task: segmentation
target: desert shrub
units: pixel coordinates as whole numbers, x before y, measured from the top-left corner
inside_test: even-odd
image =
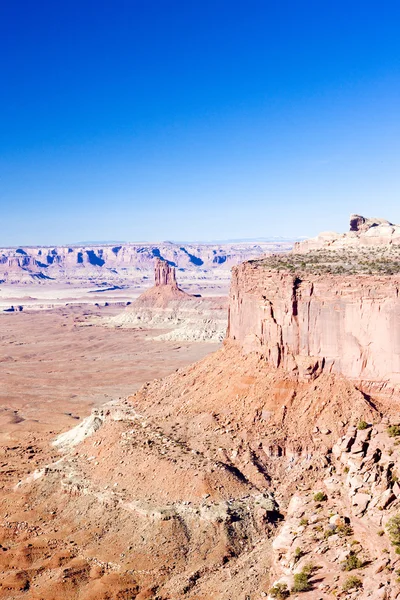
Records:
[[[351,526],[349,524],[345,523],[344,524],[338,525],[337,530],[338,534],[342,537],[345,537],[353,535],[353,530]]]
[[[324,531],[324,539],[328,539],[328,538],[336,533],[335,529],[334,529],[329,528]]]
[[[400,514],[397,514],[390,518],[386,526],[387,531],[388,531],[391,542],[394,546],[400,547]]]
[[[295,562],[298,562],[304,555],[305,554],[303,550],[299,547],[298,546],[295,550],[294,556]]]
[[[302,572],[308,574],[306,575],[310,576],[319,568],[312,563],[306,563],[302,569]]]
[[[286,584],[284,583],[277,583],[268,592],[271,597],[272,598],[278,600],[284,600],[290,596],[290,592]]]
[[[310,575],[303,570],[301,572],[294,575],[294,579],[292,589],[291,591],[295,593],[304,592],[308,591],[312,589],[312,585],[310,581]]]
[[[400,426],[397,424],[393,425],[388,426],[386,430],[389,437],[396,437],[400,436]]]
[[[360,568],[363,566],[363,562],[359,559],[357,555],[354,551],[350,551],[350,552],[346,560],[341,563],[341,568],[345,571],[349,571]]]
[[[377,532],[378,536],[382,537],[384,534],[384,530],[380,530]]]
[[[304,518],[303,517],[300,521],[300,526],[307,526],[308,524],[308,519]]]
[[[348,592],[348,591],[361,588],[363,584],[361,579],[355,576],[348,576],[344,582],[342,587],[343,591]]]
[[[357,429],[360,430],[364,430],[368,428],[368,423],[366,421],[362,420],[361,419],[357,425]]]
[[[346,466],[344,468],[344,473],[348,474],[347,473],[349,472],[349,468],[350,467]]]
[[[327,499],[327,497],[325,493],[321,491],[319,492],[317,492],[314,496],[314,501],[319,502],[326,501]]]

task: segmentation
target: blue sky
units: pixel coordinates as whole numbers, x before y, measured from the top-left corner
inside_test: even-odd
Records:
[[[351,1],[201,1],[71,0],[67,2],[15,0],[0,3],[0,245],[67,243],[82,240],[199,240],[253,237],[314,235],[323,229],[346,230],[351,211],[400,222],[400,3],[394,2]]]

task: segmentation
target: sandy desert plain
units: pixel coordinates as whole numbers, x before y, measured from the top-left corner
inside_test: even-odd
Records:
[[[121,313],[144,289],[139,287],[103,291],[93,286],[55,284],[46,285],[1,285],[0,290],[0,361],[1,368],[0,413],[3,492],[43,461],[43,452],[48,453],[50,440],[63,430],[67,430],[89,414],[93,408],[113,399],[121,398],[131,394],[147,381],[165,376],[179,368],[197,361],[218,347],[216,342],[179,342],[154,340],[155,336],[165,333],[166,329],[131,329],[103,327],[100,323]],[[205,291],[197,284],[198,293]],[[16,310],[7,312],[14,305]]]

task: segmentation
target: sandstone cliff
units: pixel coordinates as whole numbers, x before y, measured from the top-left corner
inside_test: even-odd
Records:
[[[273,367],[281,367],[307,379],[313,378],[322,372],[339,374],[359,384],[365,391],[392,394],[400,385],[400,276],[372,276],[358,275],[344,276],[303,274],[299,275],[267,269],[260,261],[241,265],[233,269],[230,301],[228,337],[241,345],[245,352],[259,352]]]

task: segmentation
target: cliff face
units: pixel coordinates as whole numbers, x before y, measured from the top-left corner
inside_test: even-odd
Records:
[[[363,275],[343,276],[326,276],[310,275],[299,277],[292,274],[268,270],[256,262],[241,265],[233,269],[229,315],[228,338],[238,341],[246,353],[254,351],[262,354],[271,365],[295,372],[301,377],[310,379],[322,372],[340,374],[358,383],[367,391],[391,394],[400,384],[400,276],[367,276]]]

